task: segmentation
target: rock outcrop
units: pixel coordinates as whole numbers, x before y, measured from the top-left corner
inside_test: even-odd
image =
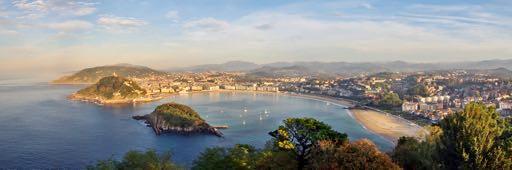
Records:
[[[215,135],[221,137],[222,133],[217,129],[211,126],[202,119],[197,112],[196,112],[191,108],[185,105],[174,103],[167,103],[159,106],[151,113],[143,116],[133,116],[134,119],[139,120],[144,120],[154,131],[158,135],[166,133],[170,133],[186,135],[193,134],[208,134]]]

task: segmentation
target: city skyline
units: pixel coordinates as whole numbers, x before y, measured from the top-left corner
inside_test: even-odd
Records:
[[[129,63],[163,69],[240,60],[258,63],[267,63],[283,61],[336,61],[359,62],[382,61],[435,62],[472,61],[492,59],[511,59],[512,23],[511,12],[507,10],[512,4],[506,1],[471,2],[455,1],[342,1],[309,1],[303,2],[281,1],[126,1],[97,2],[93,1],[27,0],[7,1],[0,1],[0,60],[0,71],[9,72],[37,72],[41,71],[56,72],[75,70],[83,67],[121,63]]]

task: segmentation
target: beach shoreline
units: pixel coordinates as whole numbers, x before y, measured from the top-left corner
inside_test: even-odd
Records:
[[[379,136],[392,143],[396,144],[400,136],[411,136],[418,137],[424,129],[410,121],[392,114],[372,108],[367,107],[357,108],[357,101],[320,95],[285,92],[252,91],[230,90],[217,90],[215,91],[195,91],[184,93],[180,93],[162,94],[158,95],[158,100],[168,98],[179,95],[190,95],[202,93],[220,93],[224,92],[239,93],[249,93],[270,94],[274,94],[295,97],[331,103],[347,109],[347,113],[365,129]]]
[[[219,92],[233,92],[254,93],[275,94],[289,96],[314,100],[331,103],[347,109],[347,113],[365,129],[372,133],[373,133],[392,143],[396,144],[399,138],[403,136],[421,137],[426,131],[420,126],[406,119],[374,108],[368,107],[357,107],[357,102],[351,100],[319,95],[282,92],[271,92],[249,91],[223,90]]]

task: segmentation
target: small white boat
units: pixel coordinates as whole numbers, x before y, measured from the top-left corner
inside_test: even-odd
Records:
[[[244,112],[247,112],[249,110],[245,109],[244,108]]]
[[[266,114],[268,114],[269,113],[266,108],[264,112]]]
[[[246,124],[245,120],[241,123],[244,125]]]
[[[262,120],[263,119],[261,115],[260,114],[259,120]]]

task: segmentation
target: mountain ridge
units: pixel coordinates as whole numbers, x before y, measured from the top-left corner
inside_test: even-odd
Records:
[[[278,68],[286,69],[293,66],[297,66],[305,68],[305,71],[311,70],[317,73],[351,74],[364,73],[393,72],[431,71],[436,70],[472,69],[488,69],[505,68],[511,71],[512,67],[512,59],[494,59],[492,60],[473,61],[453,62],[432,62],[430,63],[426,62],[418,63],[402,61],[399,60],[386,62],[329,62],[309,61],[287,62],[276,62],[264,64],[258,64],[250,62],[240,61],[234,61],[218,64],[197,65],[195,66],[179,68],[175,70],[195,72],[208,71],[230,71],[253,72],[256,70],[264,68],[271,68],[275,70]],[[242,66],[235,64],[237,63],[243,63]]]

